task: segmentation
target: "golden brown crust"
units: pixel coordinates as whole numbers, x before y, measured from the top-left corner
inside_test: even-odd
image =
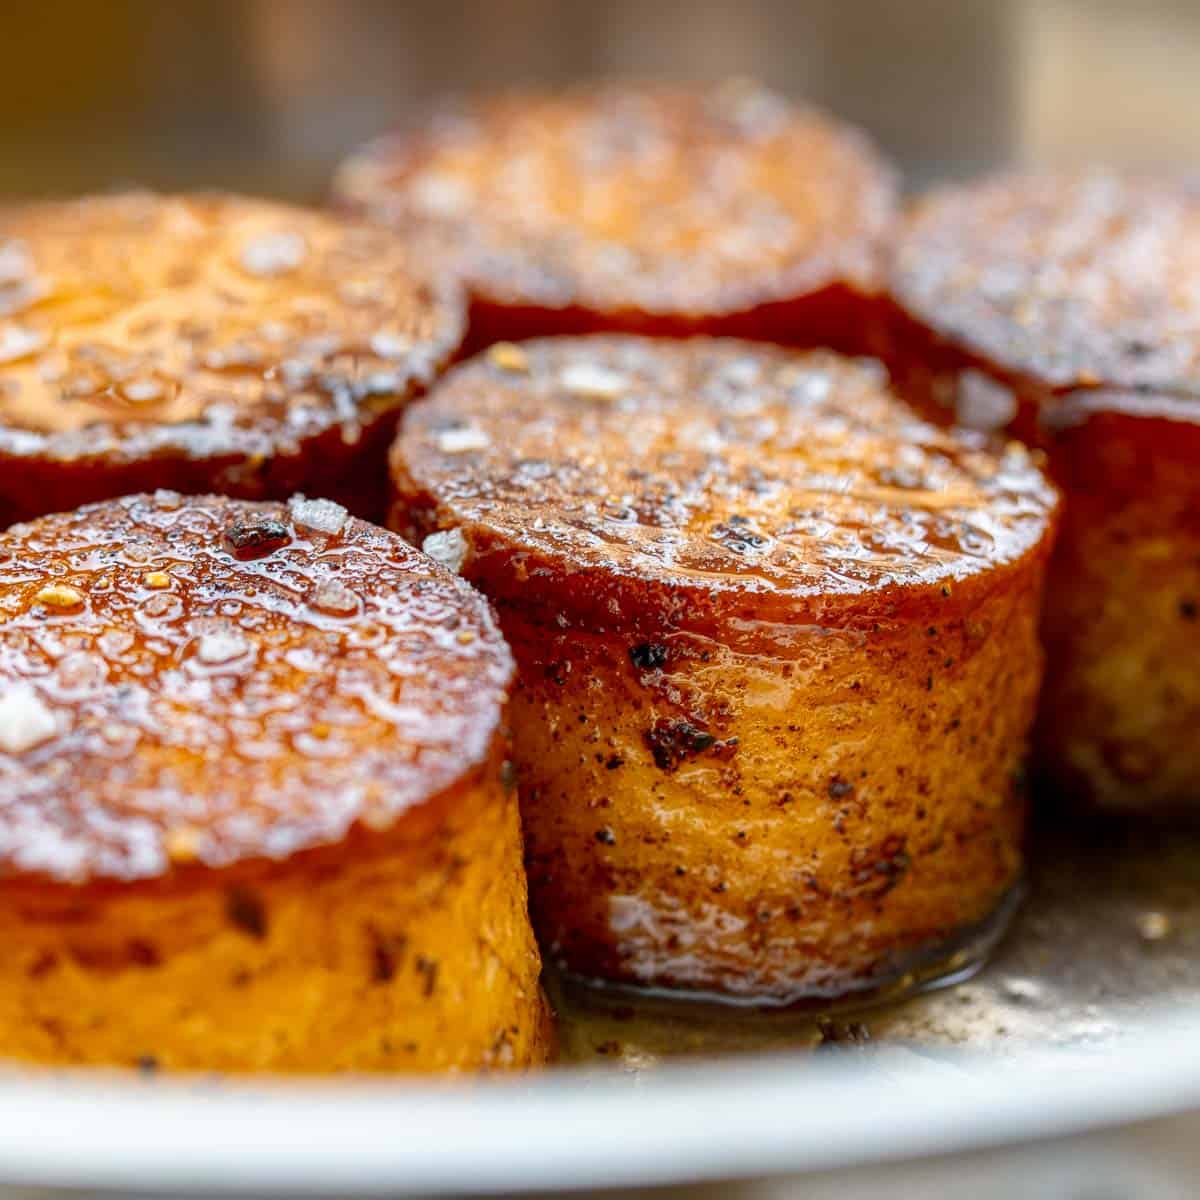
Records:
[[[0,535],[0,940],[0,1057],[58,1064],[100,1063],[186,1070],[259,1071],[474,1071],[525,1067],[545,1062],[553,1042],[527,910],[520,830],[503,715],[512,662],[483,598],[404,543],[326,501],[262,504],[160,492],[39,519]]]
[[[429,398],[412,408],[391,458],[402,521],[461,530],[475,574],[485,574],[498,590],[518,560],[521,603],[543,593],[571,592],[565,620],[585,615],[605,627],[636,623],[642,609],[691,626],[727,621],[748,604],[760,615],[844,625],[874,622],[900,609],[938,603],[946,587],[964,588],[1011,566],[1042,545],[1056,500],[1052,489],[1020,446],[994,447],[979,435],[947,433],[918,420],[894,398],[875,369],[827,354],[802,355],[730,341],[666,342],[624,337],[591,337],[501,346],[452,372]]]
[[[927,413],[1013,434],[1045,450],[1051,473],[1066,495],[1064,523],[1048,582],[1044,631],[1049,660],[1036,737],[1040,766],[1057,788],[1114,809],[1194,807],[1199,766],[1192,734],[1200,707],[1192,665],[1200,645],[1195,621],[1198,491],[1193,479],[1200,446],[1200,339],[1196,317],[1200,283],[1200,195],[1189,181],[1092,173],[1005,177],[935,194],[918,207],[900,239],[890,285],[898,308],[888,353],[893,379],[906,397]]]
[[[393,454],[394,524],[411,536],[440,530],[428,544],[492,597],[519,666],[512,716],[534,920],[548,952],[570,969],[597,977],[779,1001],[872,988],[989,916],[1019,875],[1023,802],[1014,786],[1042,667],[1035,626],[1057,498],[1020,446],[993,453],[981,437],[942,432],[918,420],[888,392],[875,371],[829,355],[800,355],[737,343],[593,338],[498,347],[452,374],[411,413]]]
[[[482,769],[497,733],[512,671],[511,660],[483,599],[395,537],[357,520],[329,502],[293,501],[290,506],[160,494],[113,501],[15,527],[0,537],[0,864],[5,872],[68,881],[158,878],[181,861],[216,868],[251,859],[281,860],[303,849],[339,843],[355,825],[386,828]]]
[[[1166,393],[1192,393],[1200,382],[1200,189],[1186,182],[1093,171],[1075,174],[1008,176],[935,192],[919,204],[901,231],[891,270],[890,289],[905,312],[956,346],[1054,390],[1101,385]]]
[[[453,286],[429,283],[414,267],[411,255],[388,234],[329,216],[261,201],[222,196],[163,197],[133,194],[13,209],[0,214],[0,521],[7,522],[109,496],[168,485],[191,491],[215,490],[257,498],[283,498],[296,489],[327,494],[373,457],[377,464],[401,406],[427,386],[460,345],[465,321],[461,298]]]
[[[987,921],[1019,878],[1025,807],[1018,774],[1042,665],[1035,632],[1042,568],[1030,566],[978,604],[947,600],[937,626],[882,630],[874,635],[785,625],[774,632],[788,657],[731,648],[715,638],[668,632],[642,643],[532,622],[512,603],[499,612],[520,669],[512,716],[534,921],[548,958],[584,976],[778,1002],[842,995],[884,985]]]
[[[716,318],[754,315],[724,332],[748,334],[761,322],[767,335],[815,342],[824,331],[847,337],[853,332],[840,310],[847,295],[860,300],[878,289],[881,245],[894,214],[894,176],[858,133],[751,84],[731,83],[709,88],[642,87],[626,84],[481,98],[461,104],[367,148],[344,165],[335,188],[340,201],[426,240],[438,261],[455,265],[467,280],[475,302],[472,341],[612,329],[660,334],[707,331]],[[820,304],[791,308],[789,303],[819,295]]]

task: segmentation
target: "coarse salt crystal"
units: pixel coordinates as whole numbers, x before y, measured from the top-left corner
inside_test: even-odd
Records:
[[[252,275],[270,277],[284,274],[296,269],[303,261],[306,255],[305,241],[299,234],[288,232],[277,232],[259,236],[249,241],[242,247],[240,261],[243,268]]]
[[[454,573],[460,573],[469,552],[469,547],[460,527],[434,533],[426,537],[422,544],[423,552]]]
[[[296,526],[332,535],[336,535],[342,531],[349,517],[348,511],[342,506],[333,501],[321,499],[308,499],[301,494],[293,497],[288,504],[292,519]]]
[[[37,747],[57,734],[57,722],[54,714],[41,699],[32,686],[23,682],[9,683],[0,692],[0,749],[10,754],[16,754]]]
[[[37,332],[15,324],[0,325],[0,363],[14,362],[34,354],[45,346],[45,338]]]
[[[484,431],[471,427],[447,430],[438,433],[436,441],[439,451],[446,454],[457,454],[487,449],[490,445],[490,439]]]
[[[337,616],[347,616],[357,611],[359,602],[357,594],[336,580],[323,582],[314,592],[312,598],[313,606],[323,612]]]
[[[374,334],[370,341],[370,347],[374,354],[386,359],[401,359],[413,350],[413,341],[411,337],[399,331],[381,330]]]
[[[630,385],[627,377],[618,372],[598,364],[582,362],[569,365],[561,372],[560,379],[562,386],[574,395],[591,398],[610,399],[617,397]]]
[[[459,215],[467,209],[473,199],[473,190],[468,182],[450,175],[427,172],[416,177],[411,183],[409,193],[415,208],[421,213],[432,216],[449,217]]]
[[[161,399],[164,393],[164,386],[156,379],[147,377],[130,381],[122,385],[121,390],[123,396],[131,403],[139,404],[148,403]]]
[[[196,656],[198,660],[206,665],[220,665],[234,660],[246,653],[248,647],[244,637],[234,632],[217,631],[203,634],[199,640]]]

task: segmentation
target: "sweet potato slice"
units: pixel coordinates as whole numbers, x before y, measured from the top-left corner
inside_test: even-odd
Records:
[[[296,491],[335,498],[365,515],[381,515],[383,459],[402,405],[424,390],[462,341],[464,318],[461,296],[452,284],[426,282],[393,236],[336,218],[261,201],[218,196],[162,197],[138,193],[0,211],[0,525],[110,497],[161,487],[283,500]]]
[[[425,244],[436,263],[463,274],[472,297],[470,346],[551,334],[619,331],[661,335],[722,334],[859,351],[873,348],[882,247],[895,207],[894,175],[859,133],[749,83],[729,83],[715,87],[596,86],[559,93],[528,93],[483,97],[441,110],[366,148],[343,165],[334,190],[339,203],[387,222]]]
[[[585,976],[776,1002],[873,989],[932,957],[995,911],[1020,874],[1023,807],[1018,775],[1042,666],[1035,628],[1057,497],[1019,444],[994,450],[981,435],[947,433],[919,420],[886,389],[879,371],[829,354],[796,354],[742,342],[591,337],[503,345],[452,372],[409,414],[393,452],[393,526],[455,566],[493,599],[519,667],[513,721],[534,921],[549,957]]]
[[[898,386],[916,405],[978,427],[1002,428],[1043,449],[1066,498],[1065,518],[1046,594],[1047,679],[1037,727],[1039,766],[1053,786],[1089,803],[1122,810],[1194,808],[1200,800],[1200,751],[1193,732],[1200,715],[1200,685],[1194,666],[1200,646],[1196,615],[1200,586],[1200,192],[1186,182],[1100,172],[1002,177],[935,193],[918,206],[899,241],[890,281],[898,311],[888,355]]]
[[[547,1016],[538,983],[539,959],[528,921],[516,800],[505,780],[507,745],[502,723],[513,664],[482,598],[397,538],[359,521],[329,501],[264,504],[164,493],[102,503],[16,527],[0,538],[0,1029],[0,1057],[58,1064],[97,1063],[224,1071],[469,1071],[530,1065],[547,1055]]]

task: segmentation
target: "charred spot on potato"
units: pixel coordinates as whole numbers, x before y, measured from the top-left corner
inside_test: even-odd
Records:
[[[771,544],[769,539],[751,528],[747,519],[734,514],[729,517],[727,521],[718,523],[713,526],[710,537],[726,549],[736,554],[745,554],[763,550]]]
[[[1198,608],[1196,600],[1191,598],[1185,598],[1180,601],[1179,606],[1179,612],[1182,619],[1191,622],[1197,619]]]
[[[668,656],[667,646],[659,643],[645,642],[631,647],[629,651],[630,658],[635,668],[645,672],[660,670],[665,666]]]
[[[238,886],[229,890],[226,897],[226,915],[232,925],[246,935],[257,940],[265,939],[268,928],[268,916],[261,897],[253,890],[246,887]]]
[[[225,526],[224,537],[229,547],[237,558],[250,559],[266,555],[292,541],[291,529],[283,522],[262,514],[240,516]]]
[[[871,894],[877,897],[885,895],[897,885],[909,869],[911,861],[906,849],[907,840],[905,835],[891,835],[877,848],[856,848],[851,855],[852,876],[856,884],[864,885]]]
[[[138,1057],[135,1064],[138,1071],[144,1075],[155,1075],[160,1069],[160,1063],[158,1057],[152,1054],[143,1054]]]
[[[392,981],[403,962],[408,943],[408,936],[400,933],[388,933],[370,926],[367,931],[370,943],[372,978],[375,983],[386,983]]]
[[[849,795],[854,789],[854,784],[844,779],[841,775],[836,774],[830,779],[827,789],[830,799],[837,800]]]
[[[162,960],[158,947],[152,942],[141,938],[131,940],[128,944],[129,961],[137,966],[152,967],[160,965]]]
[[[608,827],[602,827],[597,829],[594,835],[596,841],[601,844],[610,846],[615,845],[617,840],[614,832]]]
[[[30,979],[40,979],[50,973],[58,964],[58,956],[50,951],[42,951],[34,960],[27,969],[27,973]]]
[[[110,942],[72,945],[69,950],[70,958],[77,964],[86,969],[99,972],[118,972],[132,967],[147,968],[159,965],[161,960],[156,946],[144,939],[134,938],[120,943]]]
[[[655,763],[663,771],[672,772],[683,762],[709,752],[722,759],[727,759],[735,752],[738,744],[738,738],[719,739],[713,734],[685,720],[661,718],[644,735],[644,740],[650,750]]]
[[[427,998],[433,996],[437,986],[439,967],[439,961],[435,958],[428,957],[423,955],[418,955],[415,962],[415,968],[422,977],[422,993]]]

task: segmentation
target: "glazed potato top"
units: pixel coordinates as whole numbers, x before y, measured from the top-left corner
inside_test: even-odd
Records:
[[[135,457],[172,447],[202,455],[274,451],[337,424],[352,432],[363,408],[405,395],[431,378],[461,340],[463,315],[457,294],[420,281],[394,236],[313,212],[252,200],[216,196],[170,197],[134,194],[39,205],[0,213],[0,452]]]
[[[295,500],[288,506],[159,493],[95,505],[15,527],[0,537],[0,868],[62,879],[151,877],[192,859],[214,867],[257,856],[276,857],[341,839],[355,822],[379,830],[479,768],[492,745],[511,674],[511,661],[482,598],[400,539],[350,517],[332,502]]]
[[[429,397],[412,408],[392,456],[402,502],[433,512],[440,528],[458,526],[469,551],[501,543],[574,570],[590,568],[706,593],[731,590],[801,597],[858,597],[899,585],[949,582],[1019,559],[1046,537],[1057,496],[1019,444],[993,454],[979,435],[947,433],[921,421],[890,393],[878,368],[826,353],[796,354],[734,341],[589,337],[501,345],[449,374]]]
[[[934,193],[916,208],[900,241],[892,272],[892,288],[898,300],[912,315],[970,351],[987,357],[1000,367],[1054,388],[1102,385],[1193,393],[1200,387],[1200,189],[1193,183],[1096,172],[1079,174],[1008,176]]]
[[[718,315],[842,282],[866,289],[875,287],[879,244],[894,212],[894,187],[890,173],[858,134],[755,86],[730,84],[697,90],[614,86],[476,100],[376,144],[343,166],[337,186],[339,198],[392,224],[429,232],[446,260],[455,259],[477,291],[494,302],[661,314]]]

